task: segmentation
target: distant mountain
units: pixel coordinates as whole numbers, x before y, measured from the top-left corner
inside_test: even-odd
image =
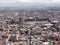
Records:
[[[0,6],[1,7],[21,7],[25,8],[29,7],[27,8],[32,7],[60,7],[60,4],[58,3],[22,3],[18,2],[10,3],[2,3],[1,1]]]

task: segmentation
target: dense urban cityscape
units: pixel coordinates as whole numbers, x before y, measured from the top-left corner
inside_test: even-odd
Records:
[[[54,8],[56,9],[52,8],[45,8],[47,9],[43,8],[31,8],[21,9],[23,8],[19,9],[21,8],[16,9],[15,7],[15,9],[11,8],[12,9],[6,8],[4,9],[0,8],[0,45],[60,45],[60,8]]]

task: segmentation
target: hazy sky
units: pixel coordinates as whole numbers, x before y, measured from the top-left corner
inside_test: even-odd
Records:
[[[28,3],[38,3],[36,2],[45,3],[43,2],[48,3],[60,3],[60,0],[0,0],[1,4],[3,1],[3,3],[7,3],[16,2]]]

